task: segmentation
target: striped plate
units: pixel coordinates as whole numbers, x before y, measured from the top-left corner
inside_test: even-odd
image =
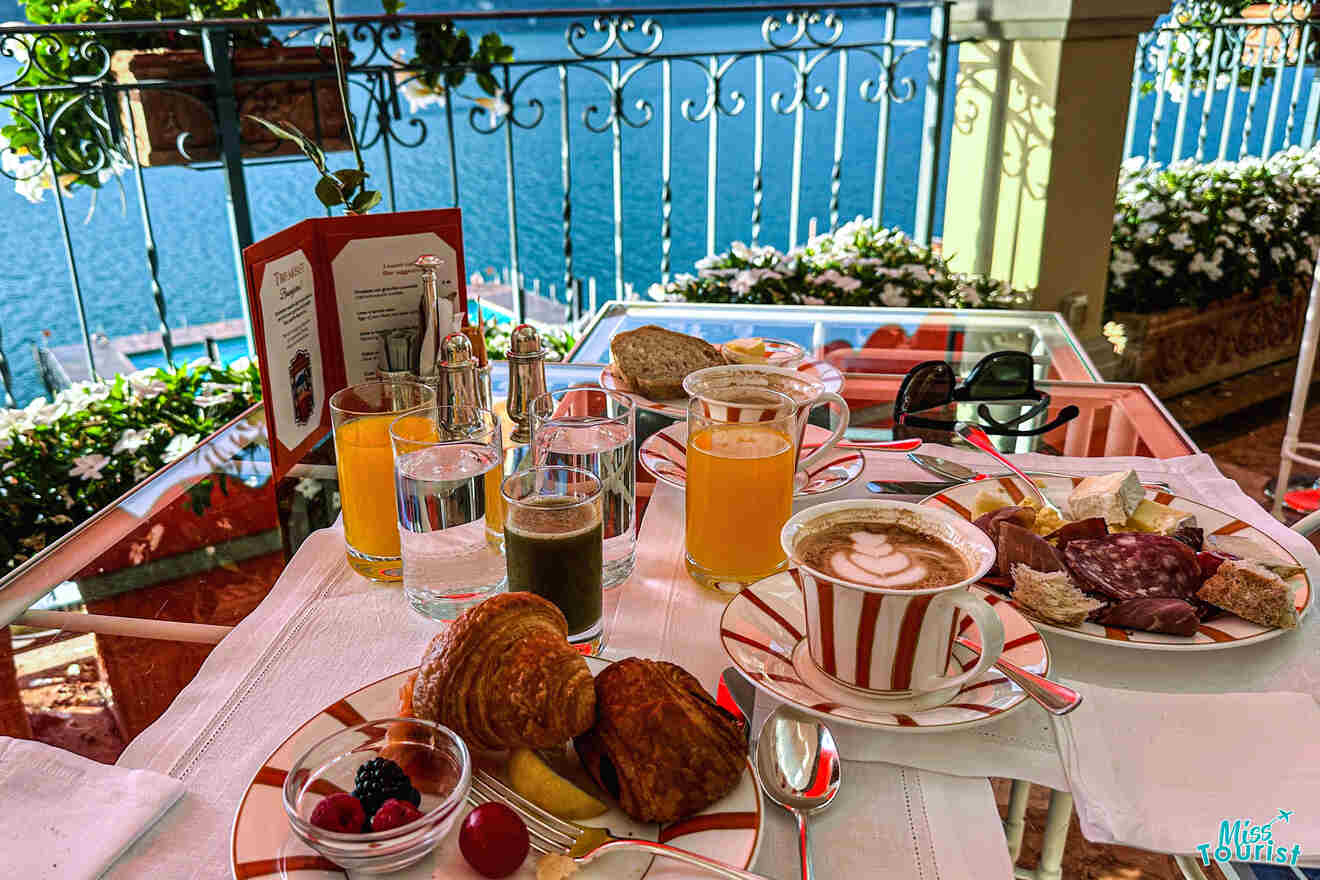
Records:
[[[291,831],[280,801],[287,770],[306,748],[335,731],[371,719],[391,716],[397,712],[399,688],[412,672],[411,668],[380,680],[346,696],[299,727],[273,752],[256,774],[241,799],[233,823],[231,843],[231,869],[235,880],[254,878],[293,878],[297,880],[343,880],[348,874],[300,842]],[[699,814],[666,826],[639,825],[615,808],[589,823],[609,828],[617,834],[634,833],[748,869],[760,848],[763,802],[750,764],[735,790]],[[608,855],[582,869],[575,877],[663,880],[674,875],[676,862],[644,855],[624,853]],[[477,876],[457,852],[457,830],[429,856],[411,868],[389,875],[398,880],[430,880],[434,877],[467,880]],[[535,852],[511,878],[515,880],[531,880],[535,875]],[[590,656],[586,659],[594,675],[609,664]]]
[[[1259,625],[1228,614],[1201,625],[1194,636],[1180,636],[1110,627],[1088,622],[1077,626],[1064,626],[1033,619],[1036,626],[1045,631],[1083,640],[1101,642],[1152,651],[1216,650],[1257,643],[1280,635],[1287,630]],[[1291,559],[1291,554],[1266,533],[1227,513],[1184,497],[1146,487],[1147,498],[1194,515],[1198,525],[1208,535],[1241,535],[1274,547]],[[990,481],[963,483],[930,496],[920,503],[943,506],[970,520],[976,496]],[[1036,476],[1035,480],[1055,503],[1062,505],[1081,477],[1046,477]],[[1287,580],[1294,590],[1295,607],[1302,616],[1309,610],[1313,593],[1307,572],[1303,572]],[[1003,578],[986,577],[981,583],[982,588],[993,594],[1003,596],[1010,586]],[[1024,495],[1012,477],[1002,477],[997,480],[1015,501]],[[1032,616],[1029,610],[1021,609],[1027,616]]]
[[[686,481],[686,450],[687,424],[680,421],[653,434],[642,443],[638,451],[638,461],[661,482],[683,489]],[[821,463],[814,465],[810,471],[798,471],[795,475],[795,497],[816,495],[842,488],[860,477],[865,467],[865,458],[858,450],[836,450]],[[802,451],[806,454],[816,449],[831,436],[831,432],[818,426],[808,424]]]
[[[721,621],[721,641],[726,652],[738,669],[759,689],[823,719],[860,727],[918,733],[967,728],[991,721],[1027,701],[1028,695],[993,668],[961,688],[953,700],[937,707],[912,712],[895,712],[893,702],[867,698],[856,690],[836,685],[812,668],[803,642],[806,626],[802,593],[788,573],[779,573],[741,590],[727,605]],[[992,595],[984,597],[997,611],[1005,629],[1005,659],[1042,676],[1051,668],[1047,646],[1031,623],[1008,603]],[[977,655],[956,645],[949,669],[950,674],[971,668]],[[980,641],[974,622],[964,616],[959,629]]]
[[[602,387],[627,394],[638,407],[677,419],[687,419],[687,402],[685,398],[669,400],[654,401],[634,391],[622,377],[615,373],[611,366],[607,366],[602,369],[599,382]],[[795,368],[822,382],[826,391],[839,393],[844,381],[843,373],[831,364],[819,359],[809,357]]]

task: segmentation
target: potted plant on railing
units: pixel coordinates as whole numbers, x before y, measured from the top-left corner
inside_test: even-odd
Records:
[[[18,190],[34,201],[57,180],[67,192],[77,186],[98,188],[130,164],[129,140],[135,141],[138,161],[144,165],[176,164],[215,159],[219,141],[210,88],[193,86],[121,92],[118,108],[106,107],[94,93],[60,92],[57,86],[74,81],[199,80],[212,76],[202,56],[200,31],[158,30],[116,33],[66,32],[5,37],[3,49],[20,60],[23,85],[55,90],[17,95],[6,104],[12,118],[0,131],[18,162],[11,172]],[[255,111],[301,122],[328,149],[346,149],[344,115],[334,88],[329,52],[314,46],[283,47],[263,25],[232,29],[234,76],[254,77],[304,74],[300,81],[236,82],[235,92],[241,112]],[[276,0],[126,0],[110,3],[27,0],[24,13],[32,24],[96,24],[120,21],[156,21],[213,18],[263,19],[280,15]],[[291,148],[250,122],[240,128],[245,155],[262,155]],[[50,158],[54,168],[40,168]],[[46,157],[47,145],[55,155]]]
[[[1296,355],[1320,231],[1320,153],[1294,147],[1265,161],[1257,159],[1206,164],[1183,161],[1165,167],[1137,159],[1129,160],[1121,171],[1112,240],[1106,309],[1112,319],[1105,329],[1121,359],[1123,377],[1149,383],[1161,394],[1180,393]]]

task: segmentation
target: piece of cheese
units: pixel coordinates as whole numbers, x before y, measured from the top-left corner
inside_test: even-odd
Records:
[[[972,513],[973,519],[1005,507],[1014,506],[1014,502],[1002,486],[996,483],[978,490],[973,502]]]
[[[1041,536],[1049,535],[1070,521],[1050,509],[1041,507],[1034,499],[1028,496],[1023,499],[1021,504],[1030,507],[1036,511],[1036,518],[1030,530]]]
[[[1196,519],[1194,515],[1144,498],[1124,524],[1126,530],[1168,535],[1182,526],[1196,527]]]
[[[1135,472],[1130,470],[1085,478],[1074,488],[1068,500],[1071,517],[1075,520],[1097,517],[1103,518],[1110,526],[1123,525],[1136,510],[1145,495],[1145,490]]]
[[[737,339],[724,343],[723,348],[726,358],[732,362],[744,364],[765,364],[768,360],[764,339],[757,337]]]

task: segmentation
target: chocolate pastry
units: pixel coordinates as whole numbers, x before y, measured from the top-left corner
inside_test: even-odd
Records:
[[[610,665],[595,680],[597,716],[595,727],[573,740],[577,753],[588,773],[617,800],[625,813],[636,820],[651,822],[671,822],[699,811],[733,790],[745,767],[744,740],[736,725],[714,702],[690,673],[671,663],[629,658]]]
[[[473,747],[489,750],[556,747],[588,729],[594,721],[596,697],[586,660],[566,641],[567,625],[563,614],[551,602],[527,592],[500,593],[467,610],[430,643],[420,665],[412,695],[416,717],[441,723],[458,732]]]

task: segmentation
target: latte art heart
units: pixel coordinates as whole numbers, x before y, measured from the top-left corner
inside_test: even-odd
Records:
[[[963,580],[969,572],[964,557],[945,541],[896,524],[864,522],[843,522],[802,539],[795,555],[830,577],[878,589],[923,589],[951,584]]]

